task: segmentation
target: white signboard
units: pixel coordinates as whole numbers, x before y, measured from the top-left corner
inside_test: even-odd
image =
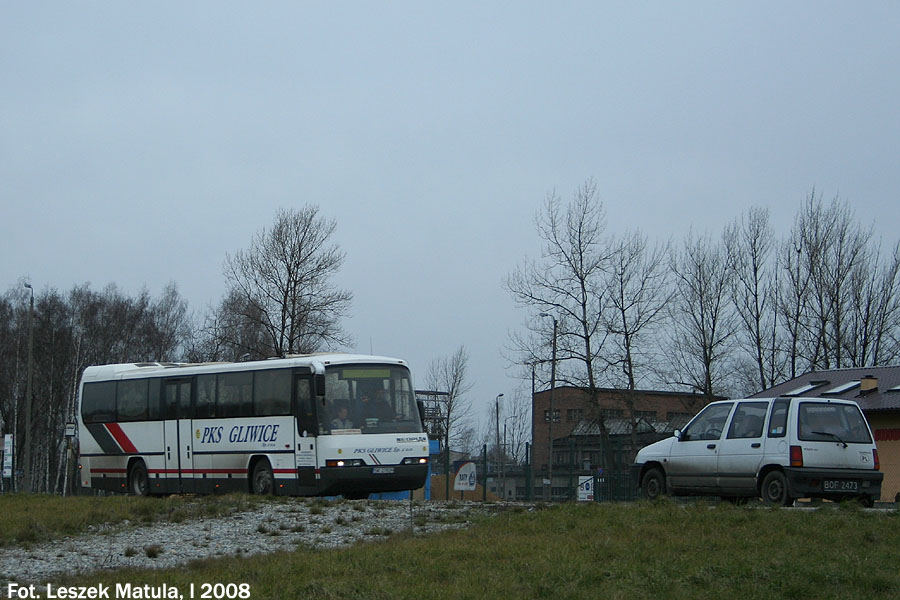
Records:
[[[577,501],[593,501],[594,497],[593,480],[593,476],[579,476],[578,496]]]
[[[454,482],[454,491],[474,491],[476,488],[477,475],[476,474],[476,463],[471,461],[463,464],[457,472]]]
[[[6,434],[4,437],[3,452],[3,460],[2,477],[7,478],[12,478],[13,456],[13,450],[14,446],[13,441],[13,434]]]

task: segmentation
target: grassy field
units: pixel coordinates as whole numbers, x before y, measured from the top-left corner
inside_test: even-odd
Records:
[[[261,500],[257,497],[241,494],[218,496],[197,499],[182,497],[173,497],[161,499],[123,496],[99,497],[63,497],[47,495],[0,494],[0,547],[19,544],[39,543],[61,537],[85,532],[100,524],[115,524],[127,521],[135,523],[148,523],[161,521],[178,522],[203,516],[219,516],[238,510],[244,510]]]
[[[342,550],[312,551],[301,548],[292,553],[199,561],[178,569],[157,571],[119,571],[79,578],[66,584],[124,583],[177,586],[187,599],[189,583],[249,583],[251,599],[324,599],[565,598],[726,598],[730,600],[757,598],[892,598],[900,588],[896,549],[900,544],[900,518],[893,512],[862,511],[856,507],[831,505],[820,510],[784,510],[697,503],[662,502],[651,504],[568,504],[536,511],[509,510],[464,529],[420,538],[403,532],[386,539]]]

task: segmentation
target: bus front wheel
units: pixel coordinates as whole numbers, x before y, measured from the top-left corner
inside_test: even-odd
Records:
[[[149,495],[149,480],[146,467],[143,461],[136,461],[132,466],[129,472],[128,479],[128,490],[130,495],[139,496],[145,496]]]
[[[263,495],[273,494],[275,489],[273,472],[267,459],[261,459],[253,466],[251,477],[251,493]]]

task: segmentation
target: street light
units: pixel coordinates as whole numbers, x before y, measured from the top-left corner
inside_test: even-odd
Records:
[[[518,415],[514,414],[504,418],[503,433],[503,444],[504,452],[508,452],[507,431],[507,424],[510,419],[515,419]],[[504,456],[501,465],[502,483],[503,499],[505,500],[507,496],[506,493],[505,468],[505,461],[507,457]]]
[[[31,291],[29,321],[26,394],[25,411],[25,428],[22,453],[23,483],[22,489],[26,493],[32,493],[31,451],[32,439],[32,407],[33,373],[33,330],[34,308],[34,291],[32,285],[24,282],[24,287]]]
[[[552,428],[554,417],[553,406],[555,382],[557,347],[557,337],[558,323],[556,317],[548,313],[540,313],[539,316],[543,318],[551,318],[553,322],[552,352],[551,367],[551,383],[549,399],[548,439],[548,476],[550,491],[548,497],[552,502],[552,487],[553,465],[552,447],[553,441]]]

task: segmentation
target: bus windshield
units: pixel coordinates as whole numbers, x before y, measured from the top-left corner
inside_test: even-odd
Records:
[[[324,408],[319,411],[319,432],[337,434],[362,433],[366,434],[412,432],[423,432],[409,372],[405,367],[382,365],[349,365],[345,366],[331,366],[326,368],[326,400]]]

